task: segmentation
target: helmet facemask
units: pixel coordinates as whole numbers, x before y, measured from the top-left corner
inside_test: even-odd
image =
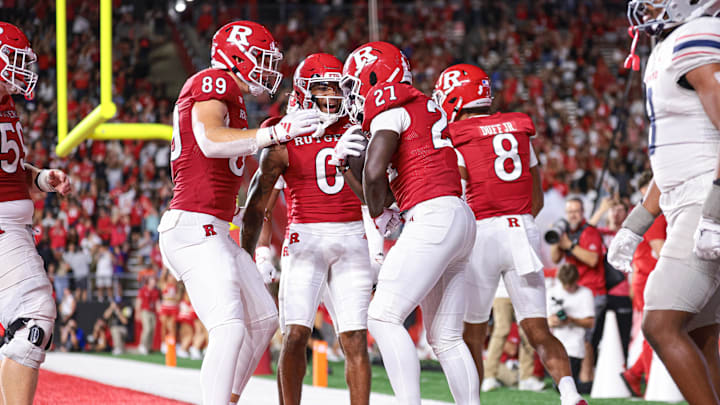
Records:
[[[252,60],[255,65],[248,75],[248,80],[271,94],[276,92],[281,82],[283,76],[278,69],[280,61],[284,58],[280,51],[274,49],[268,50],[252,46],[245,54]]]
[[[344,96],[345,106],[346,110],[351,122],[355,124],[362,124],[365,99],[365,97],[359,94],[362,86],[362,83],[360,79],[354,76],[346,75],[340,80],[340,86]]]
[[[317,75],[308,79],[299,79],[297,85],[303,93],[303,103],[302,108],[308,109],[313,108],[319,112],[321,121],[321,127],[326,128],[338,121],[342,117],[348,114],[340,86],[340,81],[341,77],[340,73],[328,72],[322,77]],[[324,92],[316,90],[321,87],[325,89],[334,89],[334,95],[329,95],[313,94],[313,89],[317,92]]]
[[[36,55],[29,47],[22,49],[11,46],[6,43],[0,47],[0,58],[5,62],[5,66],[0,72],[0,78],[6,82],[10,92],[24,94],[27,99],[33,99],[33,91],[37,82],[38,75],[30,69],[31,65],[36,62]]]

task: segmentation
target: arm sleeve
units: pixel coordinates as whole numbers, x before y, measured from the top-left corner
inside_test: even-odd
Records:
[[[203,154],[208,158],[231,158],[245,156],[255,154],[258,149],[258,145],[256,137],[249,138],[226,142],[215,142],[209,139],[207,136],[204,124],[197,118],[197,113],[194,105],[191,112],[192,130],[197,144]]]
[[[467,167],[463,156],[460,152],[459,150],[455,149],[454,150],[457,156],[457,163],[459,167]]]
[[[410,127],[411,120],[409,115],[404,107],[396,107],[383,112],[374,117],[370,125],[370,131],[372,135],[381,130],[388,130],[401,134]]]
[[[531,141],[529,146],[530,156],[530,168],[537,166],[539,163],[535,152]]]
[[[285,188],[286,187],[286,183],[282,175],[277,179],[277,180],[274,186],[275,189],[281,190]]]

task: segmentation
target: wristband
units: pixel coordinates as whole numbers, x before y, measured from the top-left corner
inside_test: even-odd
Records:
[[[56,192],[55,188],[49,184],[49,170],[43,169],[38,174],[35,179],[35,184],[40,191],[47,192]]]
[[[269,146],[279,144],[278,143],[273,127],[267,127],[263,128],[259,128],[256,133],[256,141],[258,149],[261,149]]]
[[[710,191],[703,205],[702,210],[702,216],[708,218],[709,218],[718,223],[720,223],[720,187],[717,183],[719,179],[714,181]]]
[[[655,216],[648,211],[642,204],[640,204],[634,208],[623,222],[622,227],[629,229],[631,231],[637,235],[643,236],[645,233],[655,221]]]

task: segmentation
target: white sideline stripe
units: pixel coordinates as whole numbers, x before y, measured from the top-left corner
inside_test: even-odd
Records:
[[[49,352],[41,368],[51,371],[87,379],[110,385],[131,389],[177,400],[199,404],[201,400],[200,373],[198,369],[178,368],[124,359],[86,354]],[[241,397],[239,404],[268,405],[277,405],[277,383],[273,380],[252,377]],[[349,404],[348,390],[316,387],[305,385],[303,389],[303,404],[316,404],[322,401],[334,404]],[[370,402],[374,405],[395,405],[394,398],[388,395],[372,393]],[[423,405],[444,405],[449,403],[433,400],[422,400]]]

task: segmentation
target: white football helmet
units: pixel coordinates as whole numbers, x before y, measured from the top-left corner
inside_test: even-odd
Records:
[[[665,30],[676,26],[705,15],[716,16],[720,13],[720,0],[631,0],[628,4],[627,16],[631,26],[636,29],[647,33],[651,35],[658,35]],[[648,11],[657,11],[656,17],[648,17]]]

